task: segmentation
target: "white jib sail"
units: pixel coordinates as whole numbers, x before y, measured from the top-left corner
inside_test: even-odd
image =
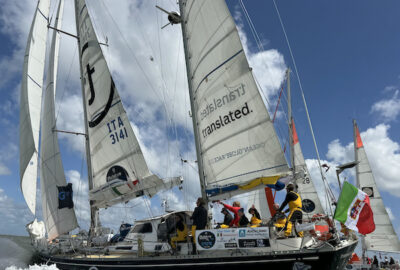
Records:
[[[375,231],[365,236],[365,246],[367,250],[376,251],[400,252],[400,244],[399,239],[394,229],[388,214],[386,210],[381,196],[376,184],[361,138],[357,125],[354,120],[354,130],[355,158],[356,162],[360,162],[356,166],[357,186],[364,192],[369,195],[371,207],[373,212],[375,225],[376,227]]]
[[[43,77],[45,62],[46,47],[48,28],[47,28],[50,5],[50,0],[39,0],[37,6],[29,34],[24,60],[23,75],[21,85],[20,108],[20,182],[22,193],[29,208],[33,214],[35,214],[36,202],[37,172],[38,164],[38,147],[42,93]]]
[[[90,198],[96,207],[107,207],[120,202],[125,202],[133,198],[145,195],[153,196],[158,191],[181,183],[181,178],[174,178],[170,181],[165,183],[149,171],[139,144],[130,124],[99,44],[84,0],[75,0],[76,17],[80,42],[81,66],[86,108],[88,123],[88,131],[93,178],[93,188],[90,192]]]
[[[248,193],[249,199],[248,197],[248,201],[247,208],[249,208],[253,205],[258,211],[262,219],[270,219],[272,215],[271,214],[271,213],[266,195],[266,192],[264,188],[263,189],[259,189]]]
[[[189,83],[191,84],[194,106],[197,122],[194,128],[198,131],[205,178],[208,189],[217,188],[229,185],[242,185],[260,177],[277,175],[288,172],[288,166],[270,118],[257,87],[247,60],[233,19],[224,0],[207,1],[188,1],[182,0],[180,5],[184,33],[186,37],[187,57]],[[239,188],[234,194],[247,191]]]
[[[59,202],[60,198],[58,187],[67,186],[60,154],[57,133],[53,130],[56,128],[55,109],[55,94],[57,74],[59,46],[60,35],[57,31],[53,31],[49,59],[49,64],[46,81],[46,87],[44,93],[41,133],[40,161],[41,165],[41,191],[43,216],[49,240],[53,239],[62,234],[67,233],[74,229],[78,226],[74,208],[70,208],[66,207],[60,208]],[[64,0],[60,0],[54,27],[61,30],[62,15],[63,13]]]
[[[322,206],[315,187],[314,181],[312,181],[311,176],[306,165],[296,130],[295,125],[293,120],[292,122],[293,143],[294,145],[293,149],[294,151],[295,180],[298,187],[298,191],[302,199],[303,208],[304,212],[310,215],[310,218],[314,214],[319,213],[323,213],[325,212]]]

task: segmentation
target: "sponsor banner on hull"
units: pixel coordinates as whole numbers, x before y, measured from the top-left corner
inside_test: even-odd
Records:
[[[196,231],[196,244],[198,250],[223,250],[227,249],[250,248],[259,248],[270,247],[269,236],[269,227],[258,227],[256,228],[234,228],[222,229],[200,230]]]

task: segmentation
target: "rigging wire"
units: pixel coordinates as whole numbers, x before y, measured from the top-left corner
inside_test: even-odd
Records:
[[[252,33],[258,47],[259,51],[263,51],[264,50],[263,45],[260,38],[250,17],[245,6],[244,5],[242,0],[239,0],[240,4],[245,15],[245,17],[249,25],[249,27]],[[278,111],[279,103],[283,90],[283,86],[282,84],[282,89],[279,94],[277,106],[276,106],[273,120],[275,120],[277,109]],[[309,118],[307,106],[305,102],[304,94],[301,87],[302,96],[305,104],[307,115],[310,124],[311,130],[312,131],[311,123]],[[281,125],[276,125],[277,128],[280,135],[281,138],[282,136],[282,132],[280,126]],[[290,120],[289,120],[285,111],[283,111],[283,113],[287,123],[289,123]],[[298,73],[296,65],[295,64],[295,69],[299,82],[300,82]],[[288,43],[289,47],[293,61],[294,63],[294,59],[289,43]],[[284,95],[284,100],[288,103],[285,93],[283,93]],[[267,98],[264,95],[264,91],[260,91],[265,99]],[[279,18],[281,22],[282,28],[283,24],[280,17],[279,12],[278,14]],[[261,89],[260,85],[256,79],[256,81],[258,86]],[[287,42],[289,42],[288,41],[286,33],[285,31],[285,35]],[[318,161],[319,159],[318,150],[316,147],[318,157]],[[314,135],[313,136],[314,142],[316,145],[315,140]],[[324,180],[324,175],[323,177],[322,172],[321,170],[321,174]],[[274,0],[275,7],[277,8],[275,2]],[[298,159],[300,157],[294,157]],[[285,142],[285,146],[286,148],[286,144]],[[270,106],[269,102],[268,105]],[[324,184],[325,186],[325,181]]]
[[[69,80],[70,82],[70,77],[72,70],[73,65],[75,60],[78,49],[77,44],[75,44],[75,47],[73,56],[70,60],[70,63],[68,73],[64,83],[64,86],[61,92],[61,97],[60,99],[55,101],[57,110],[55,118],[55,122],[57,125],[57,121],[60,113],[61,108],[60,104],[63,102],[67,88]]]
[[[251,19],[243,2],[240,0],[239,2],[249,26],[254,39],[256,42],[259,52],[264,52],[264,47],[260,38]],[[271,108],[271,111],[273,111],[272,108],[273,108],[269,102],[269,98],[265,95],[264,91],[257,79],[254,73],[252,72],[254,78],[260,91],[262,98],[266,101],[268,105],[267,108]],[[281,134],[283,134],[286,132],[282,132],[281,126],[277,123],[274,125],[277,127],[278,131],[279,137],[283,139],[285,137]],[[264,63],[268,66],[267,70],[270,76],[267,77],[273,86],[272,75],[270,71],[268,63]],[[279,91],[275,93],[274,92],[275,98],[275,99],[279,100],[279,94],[278,96]],[[287,116],[285,111],[283,111],[283,114],[287,120]],[[281,147],[283,147],[284,141],[283,143],[280,139]],[[282,87],[284,82],[283,80],[282,85]]]
[[[318,149],[314,133],[312,126],[311,120],[309,115],[308,108],[305,97],[303,89],[298,70],[292,50],[290,44],[284,25],[279,11],[277,6],[275,0],[273,0],[273,3],[279,19],[280,24],[284,34],[286,41],[291,57],[298,82],[306,113],[307,118],[311,133],[313,141],[317,156],[320,173],[329,194],[330,198],[333,202],[335,202],[335,198],[333,193],[325,176],[323,173]],[[331,204],[330,207],[330,211],[333,213]]]

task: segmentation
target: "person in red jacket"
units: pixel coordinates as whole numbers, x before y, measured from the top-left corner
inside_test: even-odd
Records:
[[[237,201],[233,202],[233,205],[231,206],[226,204],[219,201],[217,202],[221,204],[225,207],[225,208],[234,214],[234,217],[229,226],[230,227],[238,227],[239,225],[239,220],[240,218],[238,214],[239,209],[241,209],[240,204],[241,203]]]

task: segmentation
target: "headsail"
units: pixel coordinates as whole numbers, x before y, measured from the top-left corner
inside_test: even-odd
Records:
[[[84,103],[86,113],[90,151],[93,179],[93,187],[90,191],[90,198],[93,202],[93,206],[106,207],[144,195],[152,196],[159,191],[181,183],[181,178],[175,178],[165,183],[149,171],[139,144],[128,119],[112,77],[108,68],[97,38],[84,0],[75,0],[75,6],[76,20],[80,45],[79,49],[81,62],[82,82],[84,89]]]
[[[298,187],[298,191],[301,195],[303,207],[304,212],[312,215],[318,213],[324,213],[321,203],[316,190],[314,182],[312,180],[304,159],[293,119],[292,120],[293,146],[294,156],[295,180]]]
[[[249,193],[248,192],[248,197],[247,208],[249,208],[253,205],[258,211],[259,212],[262,219],[268,219],[275,214],[275,210],[272,208],[274,203],[274,198],[273,196],[270,188],[266,187],[261,189],[255,190]]]
[[[50,5],[50,0],[39,0],[35,13],[29,34],[24,60],[23,75],[21,86],[20,109],[20,180],[21,189],[27,204],[32,213],[35,215],[38,157],[38,147],[42,93],[43,76],[45,63],[46,46],[48,29],[47,27]]]
[[[381,196],[376,184],[363,144],[356,121],[353,121],[354,129],[354,137],[355,159],[358,163],[356,167],[357,187],[369,195],[370,203],[374,216],[374,220],[376,227],[375,231],[365,236],[365,249],[374,251],[400,252],[400,241],[394,229],[388,214],[386,210]]]
[[[180,5],[182,21],[186,47],[186,62],[188,66],[188,75],[193,103],[193,114],[196,114],[197,122],[194,127],[197,131],[205,181],[207,186],[208,194],[217,197],[228,197],[262,187],[267,183],[271,183],[277,179],[260,179],[264,177],[280,175],[288,172],[288,166],[270,118],[257,87],[247,60],[233,19],[224,1],[220,0],[210,1],[191,1],[181,0]]]
[[[63,191],[59,191],[59,187],[67,186],[60,154],[57,134],[54,130],[56,126],[55,111],[55,94],[57,74],[59,45],[60,34],[54,30],[51,43],[49,59],[49,64],[46,81],[46,87],[44,93],[41,133],[41,148],[40,152],[41,174],[41,190],[43,215],[49,240],[53,239],[62,234],[67,233],[78,226],[74,208],[62,207],[62,199],[66,200],[71,197]],[[64,0],[60,0],[54,27],[61,30],[62,14],[63,14]]]

